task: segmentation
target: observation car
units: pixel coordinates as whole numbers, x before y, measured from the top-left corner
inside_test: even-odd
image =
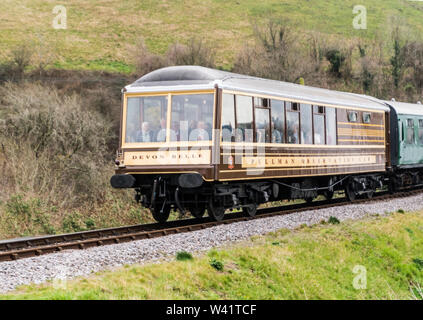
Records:
[[[407,107],[397,103],[385,102],[368,96],[341,92],[253,77],[196,66],[174,66],[160,69],[145,75],[122,90],[122,105],[120,143],[117,153],[115,174],[111,179],[111,185],[116,188],[133,188],[136,192],[136,199],[151,210],[153,217],[160,222],[166,221],[172,208],[183,212],[188,211],[195,217],[200,218],[207,212],[213,219],[222,220],[226,209],[239,208],[247,215],[254,216],[259,204],[269,201],[288,199],[303,199],[311,201],[320,194],[332,199],[334,191],[343,189],[350,200],[360,196],[371,197],[377,188],[389,183],[389,177],[398,176],[398,171],[418,156],[411,156],[413,147],[402,146],[401,136],[397,148],[392,148],[389,139],[390,126],[395,127],[396,122],[390,119],[390,111],[396,110],[399,119],[408,118],[400,111]],[[404,156],[400,161],[390,159],[397,152]],[[415,118],[415,139],[421,135]]]

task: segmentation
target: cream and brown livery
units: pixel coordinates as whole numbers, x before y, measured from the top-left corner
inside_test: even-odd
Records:
[[[146,75],[123,89],[120,144],[116,161],[116,174],[110,179],[114,188],[135,188],[137,200],[150,209],[157,221],[166,221],[172,208],[189,212],[196,217],[202,217],[207,209],[209,215],[218,220],[222,219],[226,209],[242,207],[245,214],[254,215],[258,204],[272,200],[301,198],[310,201],[321,193],[329,199],[335,190],[344,189],[351,199],[361,194],[371,196],[375,190],[383,185],[389,165],[389,106],[384,102],[368,96],[341,92],[252,77],[195,66],[182,66],[159,69]]]

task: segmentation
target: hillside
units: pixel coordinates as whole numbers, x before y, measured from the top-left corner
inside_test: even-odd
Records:
[[[217,64],[224,67],[231,66],[237,50],[251,38],[253,22],[259,22],[270,15],[282,19],[289,25],[303,31],[315,31],[340,37],[356,37],[371,38],[386,31],[392,16],[400,17],[401,23],[411,26],[417,35],[423,31],[423,3],[404,0],[367,0],[366,5],[368,16],[368,30],[355,30],[352,26],[352,8],[358,1],[316,0],[265,0],[261,1],[247,0],[144,0],[111,0],[95,1],[73,0],[64,2],[67,10],[67,30],[56,30],[52,28],[52,22],[55,15],[52,11],[57,2],[52,0],[3,0],[0,4],[0,60],[6,60],[12,48],[24,42],[37,44],[43,49],[38,55],[53,55],[54,66],[58,68],[102,70],[128,73],[134,70],[133,61],[134,50],[140,38],[144,38],[149,49],[156,53],[163,53],[169,45],[177,41],[184,43],[191,37],[205,38],[217,52]]]

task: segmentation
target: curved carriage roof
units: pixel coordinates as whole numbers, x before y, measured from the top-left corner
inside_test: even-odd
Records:
[[[415,104],[402,102],[390,101],[385,101],[388,105],[392,106],[392,107],[396,112],[397,114],[408,115],[414,115],[423,116],[423,105],[421,104]]]
[[[367,108],[387,111],[389,109],[383,102],[373,97],[351,93],[342,92],[319,88],[272,80],[254,77],[197,66],[174,66],[160,69],[147,74],[124,88],[129,92],[144,92],[178,90],[211,89],[217,86],[223,89],[247,92],[252,94],[277,96],[283,98],[307,101],[311,103],[322,104],[331,104],[336,105]]]

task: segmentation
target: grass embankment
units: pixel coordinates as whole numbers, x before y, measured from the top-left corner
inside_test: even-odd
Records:
[[[46,54],[55,53],[55,68],[76,69],[103,70],[128,73],[134,70],[134,65],[129,52],[134,50],[140,37],[144,38],[150,50],[156,53],[164,53],[169,45],[177,41],[184,43],[192,37],[200,37],[213,44],[217,51],[217,63],[222,66],[231,65],[236,53],[251,35],[251,22],[259,22],[271,14],[280,17],[290,25],[304,31],[313,30],[341,38],[359,37],[368,39],[385,30],[391,16],[399,16],[419,34],[423,31],[423,21],[421,17],[422,5],[417,2],[390,0],[370,0],[365,3],[368,15],[368,30],[355,30],[352,26],[353,15],[352,9],[358,2],[350,0],[342,1],[333,0],[325,1],[272,0],[255,1],[251,0],[236,1],[210,0],[164,1],[110,0],[100,3],[92,1],[75,0],[62,3],[40,0],[3,0],[0,4],[0,51],[7,55],[12,48],[21,43],[33,41],[40,44]],[[55,15],[52,11],[57,4],[64,4],[67,10],[67,30],[56,30],[51,26]]]
[[[213,250],[202,256],[191,259],[189,254],[178,254],[179,261],[175,261],[141,266],[127,266],[113,272],[100,273],[89,277],[73,280],[56,287],[51,284],[25,287],[14,293],[1,297],[8,299],[221,299],[405,299],[422,298],[420,286],[423,282],[423,212],[415,213],[397,213],[382,217],[378,217],[338,224],[323,224],[311,227],[305,227],[292,231],[284,230],[261,237],[254,238],[245,244],[220,250]],[[367,289],[355,289],[353,285],[356,276],[356,283],[359,287],[365,285]],[[363,280],[363,266],[367,272],[365,284]]]

